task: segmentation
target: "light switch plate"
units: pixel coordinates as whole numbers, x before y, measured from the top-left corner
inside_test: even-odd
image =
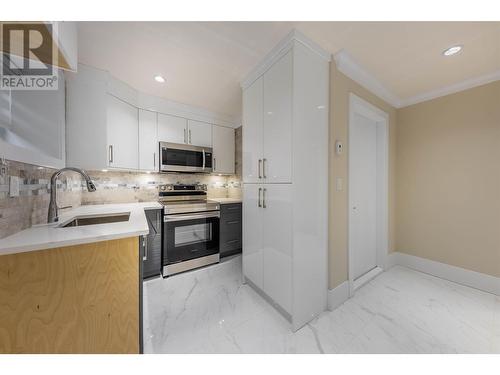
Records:
[[[342,191],[343,189],[343,179],[341,177],[337,177],[336,180],[336,191]]]
[[[15,176],[10,176],[9,183],[9,196],[12,197],[18,197],[19,195],[19,177]]]

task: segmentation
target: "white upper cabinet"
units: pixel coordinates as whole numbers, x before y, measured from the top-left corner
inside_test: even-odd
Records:
[[[157,113],[141,109],[139,109],[139,169],[145,171],[158,171],[158,156],[159,148],[157,130]]]
[[[292,51],[289,51],[264,74],[264,85],[263,148],[262,175],[265,183],[290,183],[292,176],[292,65]]]
[[[242,174],[244,183],[255,183],[262,182],[262,178],[261,167],[263,155],[263,78],[261,77],[243,91],[243,127],[242,154]]]
[[[212,124],[183,117],[186,113],[192,113],[197,120],[207,118],[207,114],[199,115],[196,109],[183,105],[179,107],[160,98],[149,98],[124,83],[112,78],[107,72],[79,64],[78,73],[69,73],[66,88],[66,165],[93,170],[113,168],[128,170],[159,171],[159,142],[165,142],[213,148]],[[216,133],[216,173],[225,174],[234,174],[234,130],[224,128]],[[0,127],[6,122],[1,110],[8,105],[7,95],[0,95]],[[60,91],[59,103],[62,106],[57,114],[62,120],[64,116],[64,91]],[[5,147],[0,134],[0,155]],[[64,147],[59,151],[64,161]],[[56,138],[51,132],[51,137],[55,142]],[[64,138],[64,130],[59,137]],[[167,113],[159,113],[159,109]],[[218,117],[210,115],[210,119]],[[171,109],[173,114],[167,114]]]
[[[65,166],[65,123],[66,119],[65,106],[65,86],[64,75],[62,71],[58,71],[58,90],[16,90],[4,89],[0,90],[0,157],[21,162],[56,168],[61,168]]]
[[[193,120],[188,120],[188,130],[187,139],[188,143],[195,146],[206,147],[212,147],[212,125],[207,123]]]
[[[108,166],[113,168],[128,169],[138,169],[138,110],[137,108],[114,97],[108,94],[107,121],[108,159]]]
[[[166,142],[182,144],[187,143],[187,119],[180,117],[174,116],[158,113],[158,140],[161,142]]]
[[[292,57],[292,51],[290,51],[282,57],[266,72],[243,92],[243,127],[244,131],[243,144],[243,183],[292,183],[292,76],[293,72]]]
[[[234,129],[225,127],[217,126],[212,126],[213,138],[213,172],[221,174],[234,174],[235,170],[235,133]]]

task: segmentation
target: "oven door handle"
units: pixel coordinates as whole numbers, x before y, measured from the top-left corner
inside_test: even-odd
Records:
[[[220,218],[220,212],[216,211],[212,212],[209,212],[197,214],[184,214],[164,215],[163,221],[166,222],[170,222],[181,221],[198,219],[211,218]]]

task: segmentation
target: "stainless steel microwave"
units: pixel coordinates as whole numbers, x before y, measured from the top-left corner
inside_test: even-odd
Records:
[[[213,153],[212,148],[164,142],[160,142],[160,172],[187,172],[210,173],[212,172]]]

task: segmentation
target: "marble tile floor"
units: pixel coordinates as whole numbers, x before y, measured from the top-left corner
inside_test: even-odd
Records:
[[[236,257],[223,263],[169,278],[146,281],[144,285],[144,353],[500,353],[500,297],[447,281],[403,267],[396,266],[378,276],[358,290],[354,296],[333,312],[326,312],[295,333],[291,332],[288,322],[250,287],[242,284],[241,257]]]

